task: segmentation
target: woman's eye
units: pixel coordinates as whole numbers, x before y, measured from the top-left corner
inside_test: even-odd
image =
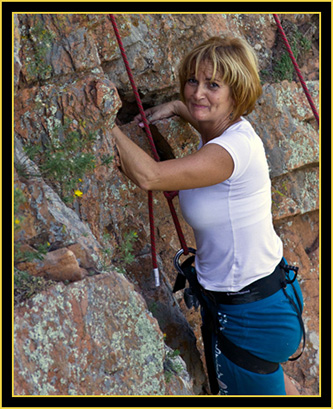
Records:
[[[210,82],[210,87],[214,89],[215,88],[219,88],[219,85],[217,83],[213,82],[211,84]]]
[[[190,84],[196,84],[197,82],[198,81],[194,78],[190,78],[186,81]]]

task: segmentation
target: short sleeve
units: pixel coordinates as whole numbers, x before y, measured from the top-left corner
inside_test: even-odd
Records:
[[[252,148],[251,138],[245,133],[241,130],[233,130],[229,132],[225,132],[222,136],[215,138],[206,144],[217,144],[224,148],[231,156],[233,160],[234,164],[234,169],[232,174],[228,180],[233,180],[243,175],[247,168],[251,160],[252,154],[253,149]]]

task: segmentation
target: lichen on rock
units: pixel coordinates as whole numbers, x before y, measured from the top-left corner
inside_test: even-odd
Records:
[[[17,307],[15,321],[15,352],[14,356],[16,377],[15,382],[15,395],[163,395],[165,389],[163,363],[165,353],[164,348],[163,336],[156,322],[147,311],[143,300],[128,281],[120,275],[111,272],[101,276],[92,277],[67,287],[60,283],[47,292],[37,295],[25,306]]]

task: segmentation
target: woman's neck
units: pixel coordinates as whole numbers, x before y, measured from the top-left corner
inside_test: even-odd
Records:
[[[201,136],[203,144],[205,144],[210,141],[222,135],[228,128],[236,123],[240,122],[243,119],[239,118],[233,121],[228,118],[227,120],[223,121],[219,124],[213,125],[209,122],[199,122],[198,130]]]

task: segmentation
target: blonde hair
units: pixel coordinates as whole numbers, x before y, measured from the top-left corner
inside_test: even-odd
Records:
[[[194,48],[190,53],[186,55],[181,64],[179,69],[180,89],[181,100],[184,102],[184,90],[186,82],[193,73],[197,78],[198,69],[201,63],[210,62],[213,66],[213,74],[211,80],[213,83],[216,74],[220,75],[223,82],[230,86],[234,102],[233,119],[237,119],[241,116],[247,115],[254,110],[256,101],[261,94],[262,90],[258,73],[258,62],[257,57],[253,49],[245,40],[226,36],[222,38],[218,37],[213,37]]]

